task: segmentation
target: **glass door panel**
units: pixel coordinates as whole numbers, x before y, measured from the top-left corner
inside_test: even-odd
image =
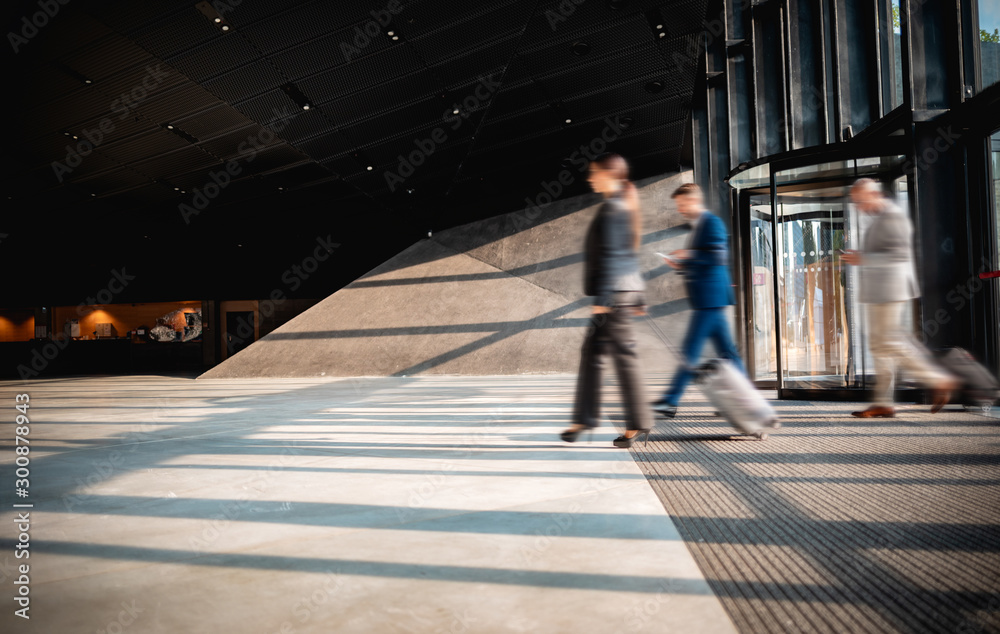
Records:
[[[841,263],[839,251],[846,248],[857,248],[864,228],[849,220],[845,223],[848,186],[779,192],[777,197],[778,227],[778,283],[780,315],[782,330],[782,379],[785,388],[828,388],[863,386],[865,360],[862,315],[854,298],[857,273]]]
[[[990,138],[991,180],[994,203],[993,211],[996,228],[995,257],[993,263],[993,270],[1000,270],[1000,130],[997,130]]]
[[[748,368],[754,381],[775,381],[777,377],[777,344],[774,323],[775,315],[773,278],[774,274],[772,213],[769,195],[751,195],[750,200],[750,250],[751,260],[750,315],[751,325],[750,338],[752,342],[752,367]]]

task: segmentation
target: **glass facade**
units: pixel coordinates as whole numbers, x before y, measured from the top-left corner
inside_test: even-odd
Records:
[[[899,0],[893,0],[891,4],[892,20],[892,50],[891,52],[893,73],[892,86],[893,91],[889,99],[891,105],[890,110],[903,104],[903,86],[901,30],[900,15],[900,5]]]
[[[994,270],[1000,270],[1000,130],[997,130],[990,139],[991,178],[994,220],[996,227],[996,244],[998,248],[993,260]]]
[[[995,0],[978,0],[979,28],[979,38],[981,66],[981,81],[984,88],[1000,81],[1000,3]]]
[[[931,347],[964,347],[991,367],[1000,369],[1000,284],[989,283],[972,301],[957,304],[948,294],[969,281],[972,263],[993,262],[999,268],[1000,216],[1000,103],[994,85],[1000,77],[1000,2],[990,0],[956,3],[951,0],[793,0],[751,2],[726,0],[725,59],[718,47],[705,52],[707,76],[698,80],[692,123],[694,178],[722,204],[730,200],[730,223],[738,257],[739,305],[749,371],[760,385],[804,392],[871,388],[873,375],[863,307],[856,299],[859,270],[842,264],[839,250],[859,247],[868,216],[856,212],[848,196],[850,184],[864,175],[876,179],[913,220],[915,264],[922,295],[907,315],[909,329]]]
[[[855,211],[849,197],[850,184],[864,175],[879,180],[887,194],[904,210],[910,209],[906,177],[901,174],[905,156],[896,155],[822,163],[776,171],[771,180],[764,164],[730,183],[738,190],[748,190],[741,215],[747,220],[743,233],[748,237],[749,287],[746,294],[752,379],[764,383],[776,382],[779,372],[783,388],[798,389],[867,388],[871,385],[873,364],[869,350],[864,306],[856,300],[859,270],[844,264],[839,256],[844,249],[858,249],[871,218]],[[907,327],[914,327],[913,314],[907,314]],[[774,186],[774,196],[770,191],[770,181]]]

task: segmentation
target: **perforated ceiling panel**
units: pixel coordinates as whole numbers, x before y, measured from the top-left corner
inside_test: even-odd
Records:
[[[5,177],[11,204],[61,217],[128,218],[90,237],[98,243],[140,242],[150,258],[160,257],[168,235],[199,245],[229,245],[208,257],[284,258],[267,227],[243,226],[245,221],[292,207],[315,222],[299,220],[302,233],[318,233],[343,218],[343,230],[361,241],[371,240],[371,262],[431,230],[522,207],[580,146],[601,135],[609,121],[627,120],[609,147],[632,158],[635,178],[676,169],[694,81],[698,35],[705,18],[706,0],[502,0],[456,4],[442,0],[343,2],[291,0],[229,3],[162,0],[73,0],[31,42],[6,62],[23,89],[15,97],[18,119]],[[228,171],[228,180],[202,212],[185,217],[179,210]],[[103,125],[105,130],[86,157],[73,157],[74,147]],[[8,24],[15,25],[33,5],[24,2],[8,9]],[[233,222],[240,224],[241,247],[234,246]],[[562,195],[584,192],[582,178]],[[662,21],[663,37],[652,26]]]

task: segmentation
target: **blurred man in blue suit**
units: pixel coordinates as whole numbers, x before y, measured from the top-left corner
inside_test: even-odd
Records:
[[[711,338],[720,357],[729,359],[745,374],[745,369],[731,335],[726,315],[726,307],[735,303],[728,267],[728,244],[726,228],[722,220],[705,209],[703,194],[699,186],[691,182],[679,187],[672,195],[679,212],[693,227],[687,248],[673,252],[665,262],[684,273],[689,299],[694,309],[683,344],[681,365],[675,375],[671,385],[662,398],[653,405],[654,412],[666,417],[674,417],[681,397],[693,377],[705,341]]]

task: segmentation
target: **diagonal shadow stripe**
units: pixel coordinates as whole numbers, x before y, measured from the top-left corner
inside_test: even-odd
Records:
[[[667,515],[579,513],[548,513],[521,511],[452,509],[428,507],[304,502],[284,502],[264,500],[193,498],[149,498],[130,496],[86,495],[68,509],[60,505],[51,505],[51,512],[76,514],[216,520],[221,516],[230,521],[272,523],[357,529],[382,529],[481,534],[497,534],[535,537],[551,525],[555,517],[568,516],[559,525],[560,536],[606,539],[675,540],[679,539]]]
[[[414,564],[306,557],[222,553],[204,554],[195,551],[94,544],[60,541],[45,541],[45,553],[118,560],[277,571],[292,571],[310,573],[331,573],[345,575],[463,583],[516,585],[549,588],[596,590],[608,592],[665,593],[671,594],[709,597],[713,594],[704,580],[645,576],[544,571],[431,564]],[[2,538],[0,548],[13,550],[15,541]]]

